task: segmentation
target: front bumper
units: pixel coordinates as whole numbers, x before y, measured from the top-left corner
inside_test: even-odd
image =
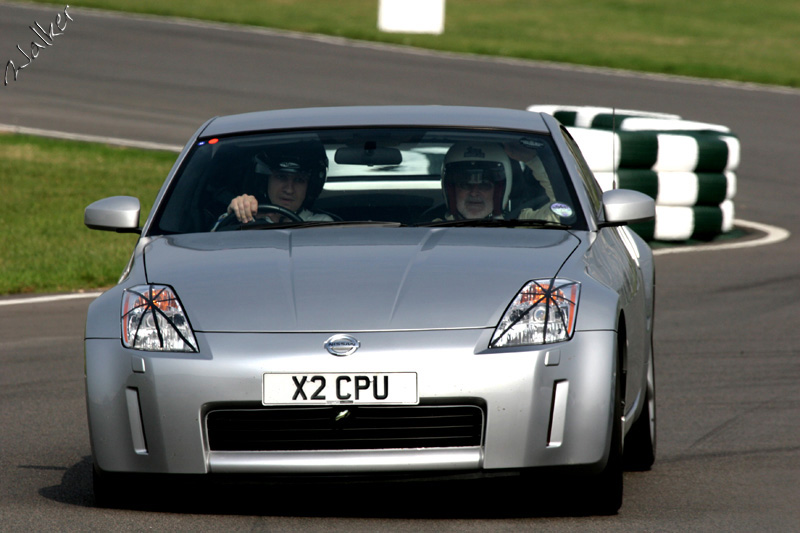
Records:
[[[169,473],[355,474],[374,472],[485,471],[542,467],[603,467],[609,449],[615,366],[615,333],[608,331],[577,332],[571,341],[554,345],[496,350],[475,349],[487,346],[492,329],[468,330],[356,333],[362,348],[348,357],[333,357],[322,348],[329,334],[251,334],[197,333],[200,353],[186,354],[144,352],[125,349],[118,339],[86,339],[87,407],[94,461],[105,472]],[[265,372],[320,373],[358,373],[417,372],[419,402],[480,405],[484,414],[480,445],[453,447],[317,451],[211,451],[205,415],[216,409],[261,409],[262,377]]]

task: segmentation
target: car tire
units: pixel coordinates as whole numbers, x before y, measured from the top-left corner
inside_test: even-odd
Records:
[[[656,454],[656,415],[654,362],[652,346],[651,344],[647,375],[645,403],[639,416],[631,428],[625,440],[624,459],[626,469],[632,471],[649,471],[654,462]]]
[[[614,515],[621,508],[623,496],[622,429],[623,401],[622,394],[622,362],[624,358],[627,343],[623,334],[618,340],[618,359],[614,382],[614,399],[612,420],[610,448],[607,463],[601,472],[592,477],[587,485],[586,504],[590,513],[600,515]]]

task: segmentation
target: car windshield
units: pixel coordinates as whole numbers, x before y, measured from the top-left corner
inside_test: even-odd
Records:
[[[192,147],[165,194],[147,234],[152,235],[327,225],[362,224],[390,227],[418,226],[579,228],[586,225],[574,191],[551,137],[547,134],[444,128],[348,128],[324,130],[249,134],[199,139]],[[233,199],[245,196],[252,205],[250,220],[240,220],[231,204]]]

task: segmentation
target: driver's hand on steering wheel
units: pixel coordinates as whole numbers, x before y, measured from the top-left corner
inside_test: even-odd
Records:
[[[227,209],[227,213],[234,213],[240,223],[247,223],[254,220],[254,216],[258,211],[258,200],[252,195],[243,194],[232,199]]]

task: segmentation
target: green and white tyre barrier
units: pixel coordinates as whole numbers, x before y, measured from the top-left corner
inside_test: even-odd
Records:
[[[527,107],[528,111],[544,112],[552,115],[566,126],[572,126],[588,128],[621,131],[702,131],[726,133],[730,133],[730,129],[722,125],[684,120],[678,115],[601,107],[556,106],[551,105],[536,105]]]
[[[739,167],[741,148],[738,138],[727,126],[684,120],[678,115],[602,107],[551,105],[528,106],[529,111],[550,113],[565,126],[576,141],[602,189],[623,188],[636,190],[652,196],[656,202],[656,216],[654,222],[632,225],[638,233],[648,240],[681,241],[692,239],[710,239],[733,228],[734,200],[737,186],[735,171]]]
[[[616,188],[631,189],[646,193],[655,199],[657,205],[686,207],[699,206],[718,206],[726,200],[732,201],[736,194],[736,176],[734,172],[716,173],[664,172],[636,169],[622,169],[616,172],[594,172],[596,179],[604,191]]]
[[[615,132],[598,129],[575,127],[566,127],[580,148],[591,169],[596,172],[608,172],[623,168],[650,169],[659,172],[721,172],[732,171],[738,168],[740,160],[740,143],[735,135],[720,132],[688,131],[664,133],[649,131],[621,131]]]
[[[661,113],[609,108],[605,107],[577,106],[551,105],[532,105],[527,108],[528,111],[548,113],[558,119],[564,126],[575,126],[589,128],[601,128],[603,123],[608,123],[609,127],[603,129],[612,129],[610,126],[613,121],[608,121],[607,117],[614,117],[618,120],[623,117],[629,117],[646,118],[660,120],[681,120],[679,115]]]
[[[645,117],[627,116],[621,118],[613,114],[611,115],[600,115],[594,120],[598,125],[593,127],[608,129],[615,129],[619,131],[649,131],[672,132],[704,132],[731,133],[729,128],[725,126],[707,123],[674,119],[651,118]]]
[[[701,240],[708,240],[720,234],[733,230],[734,204],[730,201],[726,201],[718,206],[700,206],[688,207],[666,206],[656,206],[656,215],[653,221],[630,225],[634,230],[646,240],[670,241],[684,241],[692,239]]]

